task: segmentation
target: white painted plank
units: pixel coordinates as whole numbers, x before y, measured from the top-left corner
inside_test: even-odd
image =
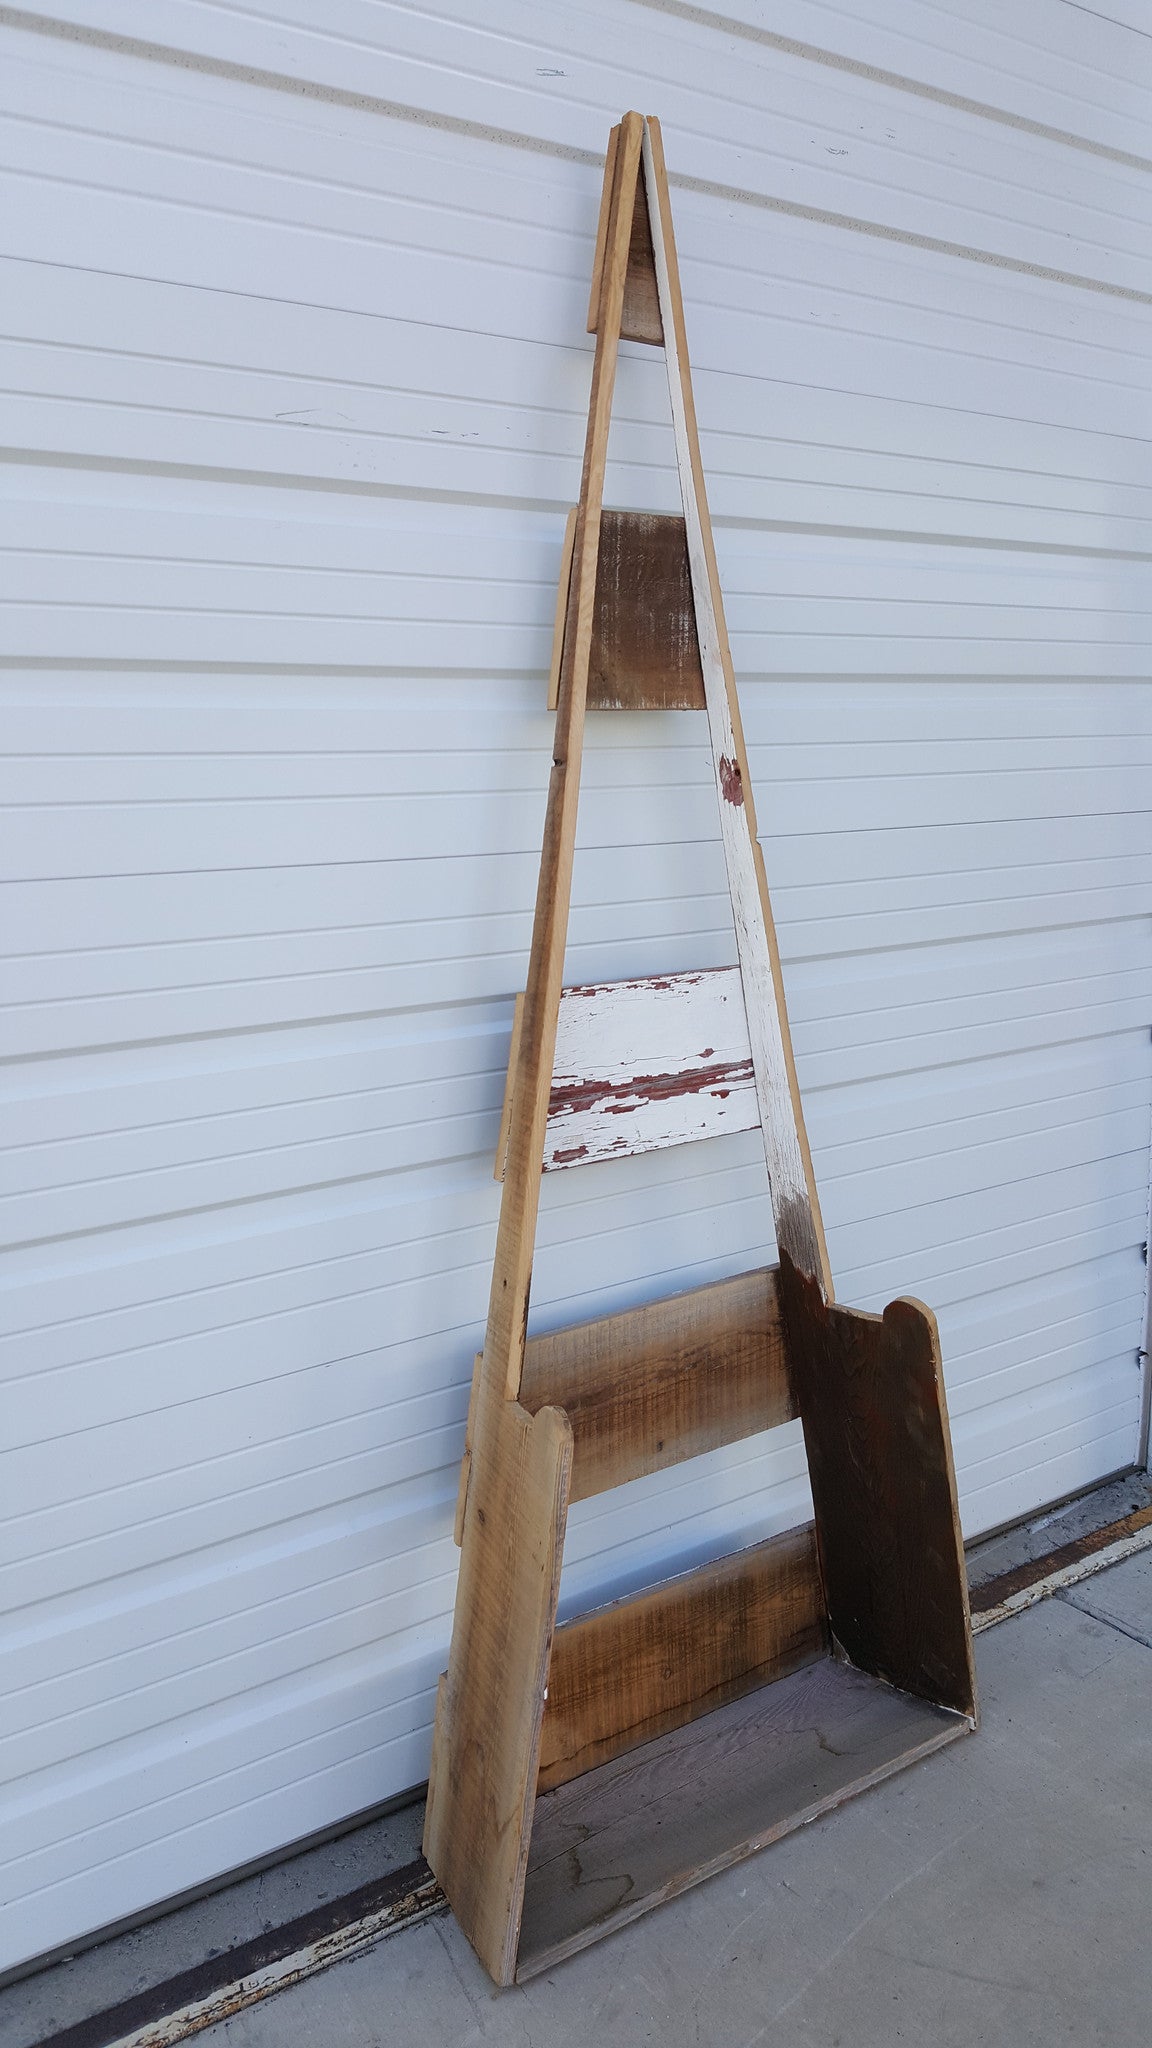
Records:
[[[605,984],[569,986],[562,991],[544,1158],[544,1171],[635,1154],[757,1127],[760,1120],[738,967]]]

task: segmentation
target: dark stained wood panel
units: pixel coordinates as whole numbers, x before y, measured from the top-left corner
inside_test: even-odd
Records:
[[[965,1570],[938,1338],[934,1317],[920,1302],[898,1299],[881,1317],[823,1302],[818,1287],[781,1254],[780,1289],[793,1380],[805,1436],[831,1630],[853,1662],[904,1690],[966,1714],[975,1715],[975,1683]]]
[[[663,347],[664,338],[649,212],[643,168],[637,182],[624,291],[620,338]]]
[[[642,167],[637,177],[629,241],[619,338],[662,347],[664,338],[647,195]],[[598,330],[602,308],[604,261],[610,212],[620,175],[619,149],[620,125],[611,130],[605,163],[605,172],[594,257],[587,325],[589,333]]]
[[[897,1691],[829,1657],[543,1795],[537,1800],[526,1887],[517,1976],[525,1980],[933,1751],[969,1732],[968,1720]]]
[[[519,1400],[530,1413],[552,1404],[566,1412],[575,1438],[570,1499],[581,1499],[792,1419],[796,1412],[785,1362],[775,1269],[765,1268],[565,1330],[528,1338]]]
[[[827,1646],[814,1532],[809,1524],[565,1624],[555,1632],[541,1741],[538,1789],[544,1791],[682,1725],[823,1655]]]
[[[590,709],[705,709],[704,687],[684,517],[606,508],[602,515],[587,702]]]

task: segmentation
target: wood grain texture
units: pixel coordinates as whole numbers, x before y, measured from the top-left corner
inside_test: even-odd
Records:
[[[569,598],[577,516],[577,508],[571,508],[567,515],[562,542],[548,686],[547,709],[554,711],[557,707]]]
[[[511,1982],[515,1962],[549,1653],[559,1583],[571,1456],[571,1433],[564,1415],[548,1408],[533,1417],[486,1386],[480,1379],[450,1663],[439,1693],[423,1850],[469,1940],[497,1983]]]
[[[904,1690],[975,1718],[976,1692],[966,1579],[938,1336],[932,1312],[913,1300],[897,1300],[879,1316],[824,1303],[817,1286],[781,1255],[780,1292],[791,1369],[804,1428],[830,1627],[851,1661]]]
[[[796,1413],[784,1356],[775,1269],[764,1268],[564,1330],[528,1338],[520,1400],[530,1413],[550,1404],[566,1412],[575,1438],[570,1498],[579,1500],[793,1419]]]
[[[526,1979],[970,1730],[966,1719],[905,1695],[829,1657],[539,1797],[526,1889],[518,1978]]]
[[[645,1592],[566,1623],[555,1634],[541,1739],[538,1791],[549,1789],[790,1673],[826,1652],[827,1642],[814,1532],[810,1526],[793,1530]]]
[[[684,521],[682,517],[606,508],[602,516],[595,617],[588,690],[589,709],[705,709],[704,689]]]
[[[470,1482],[473,1438],[483,1359],[482,1353],[477,1353],[474,1361],[468,1411],[466,1420],[465,1439],[458,1482],[457,1500],[454,1519],[453,1538],[458,1549],[462,1544],[468,1492]]]
[[[604,508],[602,514],[593,635],[587,695],[588,710],[705,709],[705,701],[684,524],[680,516]],[[562,552],[547,707],[556,709],[565,618],[569,592],[575,512],[569,514]]]
[[[732,900],[777,1241],[831,1299],[832,1280],[792,1050],[781,967],[760,849],[708,508],[691,383],[684,316],[659,122],[651,116],[644,126],[643,158],[664,334],[669,388],[724,851]]]
[[[595,333],[599,327],[604,274],[604,262],[612,204],[616,186],[617,158],[621,128],[619,122],[611,129],[607,146],[591,278],[587,325],[587,332]]]
[[[664,332],[654,258],[650,208],[644,172],[642,166],[636,187],[621,319],[621,339],[658,346],[664,345]]]
[[[524,1010],[524,994],[519,992],[515,997],[504,1091],[494,1164],[494,1177],[498,1183],[504,1180],[512,1118],[512,1103],[515,1079],[519,1062]],[[563,991],[561,1001],[561,1016],[563,1012]]]
[[[646,977],[628,982],[577,985],[562,991],[543,1163],[546,1172],[757,1127],[759,1120],[742,986],[738,968]]]
[[[643,125],[640,116],[629,113],[622,122],[616,158],[616,178],[606,234],[603,283],[565,629],[553,753],[524,1004],[523,1024],[512,1094],[507,1167],[500,1210],[484,1350],[484,1373],[513,1400],[519,1390],[539,1199],[539,1189],[570,902],[604,476],[629,236]]]
[[[654,261],[652,235],[643,171],[635,182],[620,325],[620,339],[660,346],[664,340]],[[627,176],[619,150],[623,123],[611,131],[605,162],[605,171],[592,272],[587,328],[590,333],[598,329],[603,308],[605,255],[611,206],[618,197],[622,178]]]
[[[644,977],[616,983],[574,985],[561,992],[543,1164],[547,1172],[758,1127],[760,1112],[754,1081],[742,985],[738,967]],[[503,1179],[511,1117],[511,1098],[523,1013],[523,997],[516,997],[510,1056],[494,1172],[497,1180]]]
[[[514,1971],[571,1461],[571,1432],[565,1417],[549,1408],[530,1418],[518,1402],[570,893],[605,459],[642,123],[634,113],[621,123],[615,190],[606,231],[604,275],[562,661],[554,746],[520,1043],[511,1103],[508,1171],[502,1194],[483,1358],[478,1381],[452,1644],[435,1723],[425,1852],[476,1952],[497,1983],[509,1982]]]

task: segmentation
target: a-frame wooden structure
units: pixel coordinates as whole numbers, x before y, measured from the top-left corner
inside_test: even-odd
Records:
[[[936,1325],[921,1303],[900,1299],[880,1317],[836,1306],[801,1108],[705,496],[659,123],[630,112],[609,141],[589,319],[596,343],[580,501],[569,529],[557,614],[556,735],[526,993],[518,1006],[501,1145],[504,1183],[486,1337],[474,1382],[456,1531],[462,1552],[449,1666],[439,1690],[424,1850],[476,1952],[498,1984],[535,1972],[975,1726],[976,1702],[966,1585]],[[566,992],[562,984],[585,709],[695,704],[706,712],[740,967]],[[567,1331],[525,1338],[541,1171],[758,1123],[762,1130],[780,1264]],[[568,1504],[800,1414],[816,1506],[814,1524],[557,1627],[555,1617]],[[665,348],[684,519],[604,512],[601,498],[619,338]]]

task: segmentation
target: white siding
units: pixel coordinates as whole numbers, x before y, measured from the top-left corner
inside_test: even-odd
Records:
[[[524,972],[550,737],[544,685],[564,510],[576,495],[590,357],[584,312],[606,128],[629,103],[663,117],[722,570],[834,1268],[842,1298],[867,1306],[914,1291],[940,1312],[966,1529],[971,1535],[1132,1461],[1137,1443],[1150,1076],[1149,307],[1149,39],[1055,0],[970,0],[800,0],[706,6],[275,0],[262,13],[195,0],[77,0],[41,19],[1,9],[5,162],[5,714],[9,743],[6,1287],[5,1632],[2,1967],[128,1914],[421,1781],[454,1589],[451,1516],[471,1360],[483,1319],[498,1196],[490,1174],[512,1001]],[[734,959],[702,725],[678,714],[592,720],[568,978],[591,981]],[[548,1178],[534,1291],[538,1327],[728,1272],[773,1254],[756,1135]],[[578,1509],[564,1587],[568,1605],[782,1525],[805,1512],[803,1461],[794,1429]],[[609,501],[675,509],[662,361],[625,348]]]

